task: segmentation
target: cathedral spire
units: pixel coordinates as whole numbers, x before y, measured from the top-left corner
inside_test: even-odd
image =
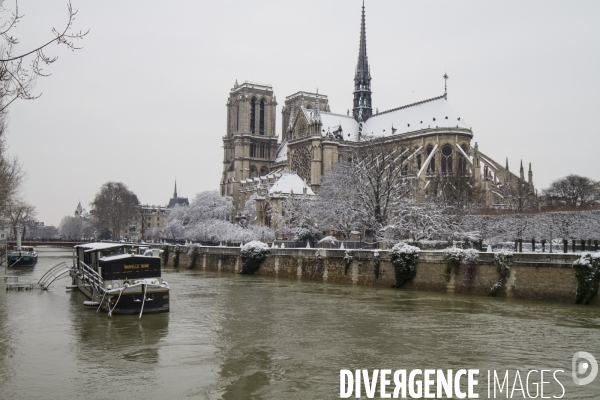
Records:
[[[524,181],[524,171],[522,159],[521,158],[520,171],[520,177],[521,181]]]
[[[363,0],[360,37],[359,49],[359,53],[355,76],[355,88],[354,93],[353,116],[358,122],[358,116],[361,105],[363,109],[362,118],[364,122],[372,115],[371,92],[370,83],[371,85],[371,78],[366,46],[366,34],[365,11],[364,0]]]
[[[176,178],[175,180],[174,193],[173,197],[176,198],[177,198],[177,193]]]

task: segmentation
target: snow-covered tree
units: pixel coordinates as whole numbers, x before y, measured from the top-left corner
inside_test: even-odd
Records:
[[[395,146],[382,139],[368,139],[356,150],[352,157],[354,169],[352,178],[356,180],[357,196],[363,216],[363,226],[376,234],[390,223],[390,217],[395,214],[395,206],[400,205],[400,200],[408,197],[413,188],[407,174],[410,150]]]
[[[271,219],[277,228],[277,231],[284,237],[296,240],[313,240],[319,237],[321,232],[316,226],[315,200],[307,195],[302,194],[300,195],[291,195],[281,201],[280,205],[271,205],[269,211]]]
[[[419,202],[411,200],[401,199],[395,207],[395,212],[391,219],[391,223],[382,229],[383,237],[388,241],[397,241],[405,239],[417,240],[428,239],[446,239],[453,234],[452,221],[449,215],[444,213],[444,208],[433,202]]]
[[[323,175],[318,196],[314,203],[315,218],[319,221],[319,227],[323,230],[329,230],[340,233],[347,239],[349,239],[352,231],[361,229],[364,216],[364,212],[360,204],[358,193],[358,181],[355,168],[352,164],[345,162],[340,162],[334,166],[332,170]]]
[[[257,216],[256,211],[256,199],[258,195],[254,194],[245,202],[245,206],[242,212],[240,223],[240,225],[246,226],[255,224]]]
[[[220,196],[216,191],[200,192],[196,195],[190,206],[176,206],[171,210],[166,219],[165,225],[162,229],[162,237],[171,240],[189,240],[193,242],[203,241],[222,242],[245,242],[262,239],[269,240],[274,239],[274,233],[267,227],[252,226],[243,227],[236,223],[230,222],[229,218],[234,209],[231,197]]]
[[[206,191],[197,194],[190,205],[187,211],[188,223],[192,225],[200,221],[216,219],[217,220],[227,220],[230,216],[234,209],[232,197],[226,196],[222,196],[216,191]]]
[[[176,205],[175,207],[171,209],[166,218],[164,226],[161,228],[160,233],[161,237],[170,240],[180,240],[184,239],[185,227],[187,224],[187,206]]]

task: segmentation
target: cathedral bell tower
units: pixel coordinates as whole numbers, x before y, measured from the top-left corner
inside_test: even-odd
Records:
[[[354,80],[355,84],[353,108],[353,117],[359,122],[363,122],[372,116],[371,87],[371,80],[370,69],[368,61],[366,46],[365,8],[363,0],[361,23],[360,41],[359,48],[359,53],[355,76]]]
[[[221,185],[221,196],[232,196],[237,210],[244,209],[244,199],[239,196],[241,182],[268,174],[271,170],[277,147],[277,138],[275,130],[277,100],[270,85],[247,82],[240,84],[236,81],[231,91],[227,103],[227,130],[223,140],[224,155]]]

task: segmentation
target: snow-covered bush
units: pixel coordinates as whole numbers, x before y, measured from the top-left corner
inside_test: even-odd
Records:
[[[468,286],[472,283],[475,271],[475,266],[479,258],[479,251],[472,249],[465,249],[464,252],[463,258],[461,262],[464,267],[463,276],[463,285]]]
[[[510,275],[510,263],[513,256],[513,252],[502,250],[501,251],[494,253],[493,262],[496,267],[500,277],[498,281],[494,283],[490,289],[489,296],[495,296],[499,289],[503,286]]]
[[[418,259],[420,250],[416,247],[404,244],[405,243],[397,243],[392,249],[390,253],[391,260],[395,270],[395,283],[392,287],[400,288],[405,284],[411,282],[416,274],[416,266]]]
[[[378,279],[380,274],[380,265],[381,261],[380,254],[378,250],[374,250],[373,254],[374,266],[374,274],[376,279]]]
[[[180,247],[178,244],[175,248],[175,253],[173,257],[173,266],[174,268],[178,268],[179,267],[180,255]]]
[[[252,241],[245,244],[241,247],[241,251],[240,253],[242,261],[242,267],[241,274],[253,274],[259,269],[261,264],[264,260],[269,253],[270,255],[270,250],[267,244],[259,241]]]
[[[169,258],[169,245],[163,245],[162,248],[163,252],[162,253],[162,265],[165,266],[167,265]]]
[[[475,269],[475,265],[479,257],[479,252],[474,249],[462,249],[455,247],[445,249],[444,254],[444,259],[446,263],[446,267],[444,275],[448,283],[450,281],[452,274],[456,275],[460,266],[464,266],[463,283],[468,286],[471,283]]]
[[[293,237],[293,241],[313,241],[317,239],[321,236],[321,231],[309,223],[304,223],[297,227],[292,229]]]
[[[316,276],[317,272],[322,272],[323,268],[323,261],[321,256],[319,250],[316,251],[315,259],[315,263],[312,276],[313,280],[315,276]]]
[[[318,244],[320,245],[324,245],[337,246],[337,245],[339,242],[335,237],[331,236],[327,236],[319,240]]]
[[[188,269],[193,269],[195,266],[198,259],[200,255],[200,250],[202,246],[198,244],[191,244],[188,248],[187,254],[188,260],[187,270]]]
[[[344,257],[345,265],[345,275],[347,275],[348,271],[349,268],[354,257],[354,252],[346,250],[345,251]]]
[[[464,250],[453,246],[453,247],[445,249],[444,254],[444,259],[446,266],[444,275],[447,282],[449,282],[453,274],[456,275],[464,257]]]
[[[573,264],[573,266],[578,283],[576,293],[576,304],[588,304],[597,294],[600,281],[600,253],[584,253]]]

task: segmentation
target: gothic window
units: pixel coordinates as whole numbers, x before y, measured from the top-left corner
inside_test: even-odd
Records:
[[[458,167],[459,173],[464,174],[468,173],[467,172],[467,162],[466,158],[461,154],[463,153],[459,153],[458,158]],[[466,150],[464,145],[460,145],[463,150],[465,154],[467,154],[467,150]]]
[[[259,124],[259,131],[260,135],[264,135],[265,131],[265,102],[263,98],[260,102]]]
[[[420,171],[421,169],[421,156],[420,154],[416,156],[417,170]]]
[[[298,137],[302,137],[306,136],[307,128],[305,121],[300,121],[298,128]]]
[[[441,167],[444,174],[453,172],[453,157],[452,159],[453,152],[452,147],[449,145],[445,145],[442,149],[442,157],[441,161],[442,163]]]
[[[298,176],[306,180],[307,182],[310,181],[311,163],[311,155],[309,149],[306,147],[301,147],[295,151],[292,157],[291,169],[296,172]]]
[[[262,143],[260,145],[260,158],[265,158],[265,145],[266,144]]]
[[[252,143],[251,142],[250,149],[250,157],[256,157],[256,144]]]
[[[435,157],[434,155],[431,159],[427,169],[427,173],[435,173]],[[426,151],[428,158],[431,154],[433,150],[433,146],[431,145],[429,145],[426,150]]]
[[[458,155],[457,164],[458,162],[457,169],[459,174],[464,175],[466,172],[466,160],[463,155],[459,153]]]
[[[255,132],[255,126],[256,106],[256,99],[253,97],[251,100],[251,104],[250,123],[250,131],[253,135]]]
[[[260,175],[263,176],[267,175],[269,172],[268,168],[266,166],[262,166],[260,171]]]
[[[462,175],[466,174],[467,170],[467,161],[461,152],[458,153],[457,162],[457,167],[458,173]],[[461,146],[462,150],[466,153],[464,146]]]
[[[257,174],[257,170],[255,166],[252,166],[250,167],[249,178],[254,178]]]

